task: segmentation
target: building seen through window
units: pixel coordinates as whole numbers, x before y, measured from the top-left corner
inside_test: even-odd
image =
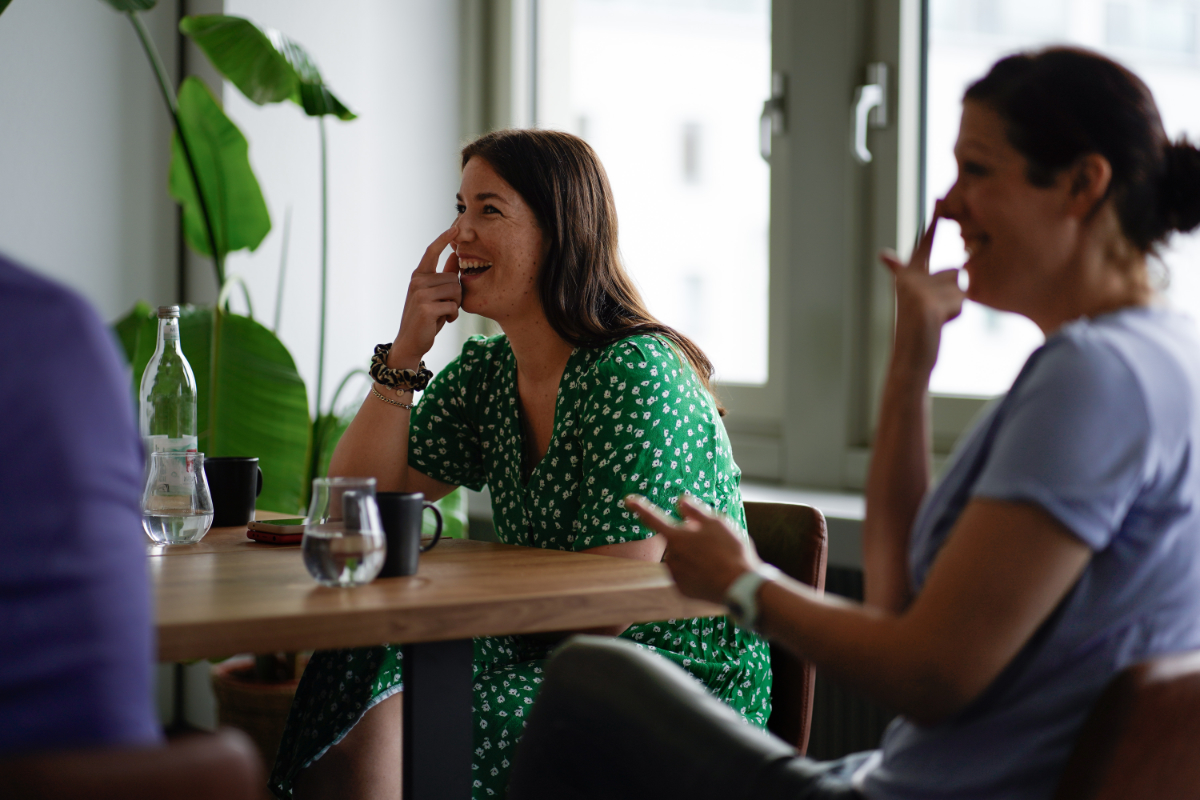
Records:
[[[571,12],[571,45],[568,65],[545,65],[543,69],[569,68],[569,121],[597,151],[609,174],[619,213],[623,259],[653,314],[695,339],[714,362],[719,381],[760,385],[767,380],[768,214],[768,167],[758,153],[759,116],[770,85],[770,6],[766,0],[574,0]]]

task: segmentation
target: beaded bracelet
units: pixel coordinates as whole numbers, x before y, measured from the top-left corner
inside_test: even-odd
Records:
[[[433,376],[432,372],[426,368],[422,360],[417,370],[409,369],[392,369],[387,366],[387,360],[392,343],[383,343],[375,347],[369,371],[372,378],[378,383],[386,387],[397,390],[423,391]]]

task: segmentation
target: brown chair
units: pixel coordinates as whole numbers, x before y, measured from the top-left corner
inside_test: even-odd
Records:
[[[215,734],[188,735],[161,747],[139,748],[104,748],[24,755],[0,761],[0,796],[8,800],[157,800],[260,800],[267,795],[265,774],[255,746],[245,734],[233,729],[224,729]]]
[[[1057,788],[1054,800],[1111,800],[1131,798],[1200,798],[1200,668],[1200,651],[1154,658],[1127,668],[1113,679],[1094,705],[1080,733]]]
[[[745,502],[747,529],[760,557],[794,579],[819,590],[824,590],[827,554],[827,536],[825,519],[820,511],[807,505],[769,502]],[[768,721],[769,730],[796,747],[800,754],[806,753],[809,738],[815,682],[815,669],[811,663],[804,661],[773,642],[770,647],[773,675],[772,698],[772,713]]]

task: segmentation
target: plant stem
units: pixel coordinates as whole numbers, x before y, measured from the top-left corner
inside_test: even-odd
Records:
[[[316,404],[317,416],[321,416],[321,411],[325,357],[328,250],[328,177],[327,144],[325,117],[321,115],[318,119],[320,135],[321,197],[321,271],[318,354],[316,389]]]
[[[216,421],[216,414],[218,387],[218,373],[220,342],[220,331],[223,315],[220,302],[216,302],[213,308],[211,339],[210,374],[208,400],[208,439],[206,445],[208,456],[216,456],[221,454],[214,442],[217,430]]]
[[[252,301],[249,288],[244,279],[239,276],[235,275],[230,277],[222,288],[218,296],[217,305],[223,307],[226,312],[230,312],[230,296],[235,288],[240,288],[242,292],[247,311],[246,316],[252,320],[254,319],[254,314]]]
[[[163,63],[148,33],[136,12],[129,11],[127,14],[136,32],[156,76],[161,93],[166,104],[182,148],[187,166],[191,175],[205,224],[217,279],[218,291],[224,286],[223,260],[218,250],[213,223],[199,179],[192,153],[180,121],[177,99],[172,88]]]
[[[328,173],[327,144],[325,119],[323,115],[318,117],[320,141],[321,193],[321,269],[318,352],[315,407],[316,411],[312,428],[312,445],[310,464],[310,478],[318,477],[321,451],[326,429],[322,424],[322,410],[323,378],[325,358],[328,250],[328,193],[327,189]]]
[[[279,272],[277,284],[276,301],[274,316],[273,332],[278,333],[280,327],[287,263],[288,251],[290,239],[290,226],[292,209],[290,203],[286,208],[283,229]]]

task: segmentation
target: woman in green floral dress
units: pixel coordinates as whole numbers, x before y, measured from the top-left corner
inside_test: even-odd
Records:
[[[496,535],[506,543],[659,561],[666,545],[625,508],[624,497],[637,492],[669,511],[683,492],[699,497],[745,528],[737,468],[710,387],[711,364],[690,340],[648,315],[619,262],[615,212],[603,168],[586,142],[564,133],[502,130],[465,147],[458,221],[432,244],[412,278],[398,335],[386,356],[390,369],[418,371],[439,329],[464,309],[496,320],[505,334],[489,338],[472,337],[413,407],[412,391],[375,386],[339,445],[330,474],[375,475],[381,490],[420,491],[435,499],[457,487],[490,488]],[[396,797],[399,790],[399,722],[403,667],[398,646],[317,652],[300,683],[270,785],[279,797]],[[626,638],[677,663],[752,723],[763,727],[770,712],[769,649],[763,640],[724,617],[670,620],[593,630]],[[513,751],[537,691],[550,646],[543,637],[502,636],[475,639],[473,798],[504,797]],[[440,273],[436,263],[448,244],[455,250]]]

